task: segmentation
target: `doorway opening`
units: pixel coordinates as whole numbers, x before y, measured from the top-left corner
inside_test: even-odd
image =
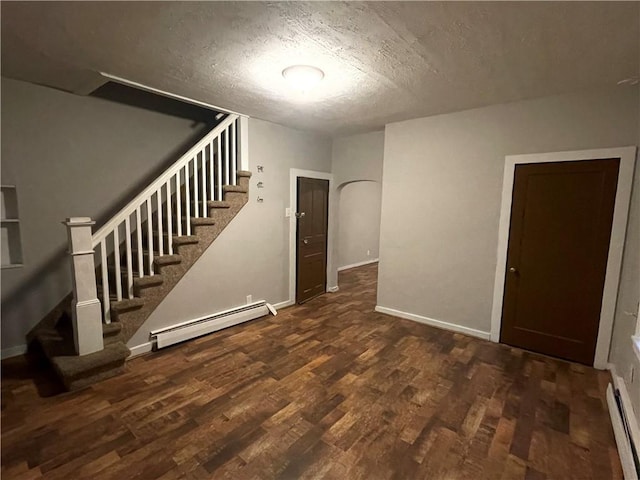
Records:
[[[491,339],[593,365],[597,368],[606,368],[625,236],[635,157],[635,147],[511,156],[506,157],[492,317]]]
[[[298,227],[299,219],[295,214],[305,212],[302,218],[306,218],[307,214],[306,210],[298,210],[298,179],[302,178],[325,181],[327,186],[326,201],[327,205],[326,224],[326,246],[324,258],[324,284],[323,291],[333,292],[338,290],[337,281],[331,273],[333,253],[333,208],[334,200],[333,175],[329,173],[291,168],[290,173],[290,207],[286,209],[286,215],[290,223],[289,236],[289,300],[277,306],[280,308],[298,303],[297,289],[298,285]],[[303,244],[304,234],[300,240]]]
[[[303,303],[326,292],[327,280],[327,264],[329,197],[329,180],[304,177],[297,177],[297,203],[295,215],[296,225],[296,303]]]

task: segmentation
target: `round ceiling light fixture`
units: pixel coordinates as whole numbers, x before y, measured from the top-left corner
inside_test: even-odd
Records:
[[[282,71],[282,75],[289,84],[298,91],[307,92],[318,84],[324,77],[324,72],[318,68],[308,65],[294,65],[286,68]]]

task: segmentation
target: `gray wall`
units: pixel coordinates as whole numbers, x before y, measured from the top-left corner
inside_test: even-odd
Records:
[[[343,186],[340,192],[339,202],[338,231],[338,240],[335,248],[338,254],[338,268],[376,259],[378,258],[379,249],[381,195],[381,183],[372,181],[358,181],[349,183]]]
[[[618,295],[610,357],[610,362],[614,364],[616,373],[624,378],[630,394],[637,419],[640,421],[640,360],[634,351],[630,337],[636,333],[636,326],[639,320],[632,313],[638,313],[638,303],[640,299],[640,166],[637,159],[626,240],[624,249],[623,262]],[[638,136],[637,145],[640,145],[640,124],[638,130]],[[640,98],[637,104],[640,112]]]
[[[504,161],[505,155],[634,145],[638,139],[638,88],[619,88],[552,97],[490,107],[391,124],[386,127],[383,180],[378,305],[486,332],[490,331],[490,323]]]
[[[141,328],[130,340],[129,346],[133,347],[149,342],[149,331],[214,313],[246,303],[246,296],[250,294],[254,300],[265,300],[273,304],[289,300],[289,218],[285,218],[285,209],[290,203],[290,168],[329,172],[331,168],[331,139],[254,119],[249,119],[249,168],[253,173],[251,180],[249,201],[234,219],[157,308]],[[264,165],[264,173],[257,173],[256,165]],[[261,180],[265,188],[258,189],[255,184]],[[257,203],[257,195],[265,199],[263,203]]]
[[[1,84],[2,92],[2,184],[16,184],[22,233],[24,268],[2,270],[2,350],[24,344],[25,334],[71,290],[66,245],[66,230],[60,222],[69,216],[89,216],[97,220],[105,220],[182,153],[184,149],[203,134],[203,126],[191,121],[89,97],[82,97],[35,85],[3,78]]]
[[[383,170],[384,130],[368,133],[335,138],[332,147],[332,171],[337,187],[351,181],[364,180],[371,180],[381,182]]]
[[[380,184],[382,180],[384,141],[384,131],[377,131],[368,133],[336,138],[332,142],[332,172],[334,176],[333,188],[335,201],[330,207],[330,217],[332,221],[333,250],[332,263],[329,267],[328,285],[333,286],[338,284],[337,277],[337,268],[346,265],[367,259],[366,254],[367,249],[374,250],[379,242],[379,220],[377,229],[374,233],[373,218],[380,218],[380,204],[372,186],[361,187],[361,181],[372,181]],[[342,199],[345,188],[351,189],[353,185],[354,190],[347,192],[347,201],[353,200],[360,203],[359,197],[368,196],[370,200],[363,215],[367,218],[367,222],[371,227],[365,241],[372,248],[366,247],[351,246],[346,239],[353,238],[356,232],[355,227],[349,219],[353,217],[354,206],[346,205],[346,212],[341,211],[343,203]],[[366,257],[359,258],[363,250]],[[373,252],[369,258],[376,258]],[[361,260],[348,261],[354,258]],[[346,253],[347,249],[353,253]]]

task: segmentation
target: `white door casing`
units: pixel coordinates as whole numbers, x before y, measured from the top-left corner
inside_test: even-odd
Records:
[[[623,254],[629,210],[635,162],[636,146],[601,149],[506,156],[504,174],[498,238],[497,257],[491,320],[491,340],[499,343],[501,326],[507,252],[509,235],[512,197],[515,169],[516,165],[522,164],[591,160],[619,158],[620,162],[612,228],[605,279],[594,363],[595,368],[606,369],[608,361]]]

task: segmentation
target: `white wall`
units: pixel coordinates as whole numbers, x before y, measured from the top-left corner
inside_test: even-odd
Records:
[[[368,133],[334,138],[332,148],[332,170],[336,184],[336,188],[348,182],[360,180],[369,180],[381,182],[383,169],[384,131],[377,131]]]
[[[1,84],[2,92],[2,184],[16,184],[22,233],[24,268],[2,270],[2,350],[25,344],[25,334],[71,291],[65,227],[59,223],[69,216],[88,216],[103,221],[174,160],[196,139],[203,135],[203,126],[192,121],[89,97],[82,97],[27,83],[3,78]]]
[[[381,183],[384,146],[384,131],[379,131],[345,137],[334,138],[332,148],[332,172],[334,176],[334,204],[330,206],[330,216],[332,220],[333,243],[334,247],[332,258],[332,263],[329,267],[328,285],[332,286],[337,285],[337,268],[352,263],[349,259],[359,258],[362,250],[366,253],[367,247],[360,248],[354,245],[352,250],[350,244],[345,244],[345,239],[354,237],[356,233],[355,227],[349,219],[353,218],[354,206],[346,205],[347,212],[341,212],[343,203],[342,198],[345,189],[353,187],[351,194],[347,191],[347,202],[350,198],[356,202],[363,203],[358,198],[363,196],[371,198],[364,214],[368,219],[367,223],[371,226],[374,218],[380,218],[380,203],[376,200],[376,196],[371,185],[363,187],[361,181],[367,181]],[[372,227],[367,235],[366,244],[371,246],[370,250],[376,249],[375,243],[379,244],[379,221],[377,231]],[[354,252],[345,254],[346,250]],[[369,258],[378,257],[372,254]],[[366,256],[359,261],[364,261]]]
[[[249,131],[250,169],[253,173],[250,184],[250,200],[233,220],[173,289],[129,342],[130,347],[141,345],[149,341],[149,331],[211,314],[246,303],[246,296],[251,294],[254,300],[265,300],[273,304],[289,300],[289,218],[285,218],[285,208],[290,206],[289,170],[293,168],[329,172],[331,168],[331,140],[325,137],[250,118]],[[264,173],[257,173],[256,165],[264,165]],[[255,184],[261,180],[265,188],[258,189]],[[257,195],[265,199],[263,203],[257,203]]]
[[[377,259],[379,252],[380,219],[381,203],[381,183],[372,181],[358,181],[348,183],[342,187],[339,198],[338,233],[338,240],[335,246],[338,256],[337,260],[339,268]]]
[[[638,139],[638,88],[618,88],[544,98],[401,122],[387,125],[385,132],[378,305],[472,329],[478,332],[489,332],[494,278],[502,181],[505,155],[634,145]]]
[[[623,257],[623,262],[618,295],[610,355],[610,361],[614,366],[616,373],[625,380],[633,405],[636,417],[640,422],[640,360],[634,351],[630,337],[634,335],[638,318],[633,315],[637,310],[640,299],[640,166],[636,162],[636,166],[627,233]],[[640,145],[640,124],[638,130],[638,145]],[[640,98],[637,104],[640,112]]]

